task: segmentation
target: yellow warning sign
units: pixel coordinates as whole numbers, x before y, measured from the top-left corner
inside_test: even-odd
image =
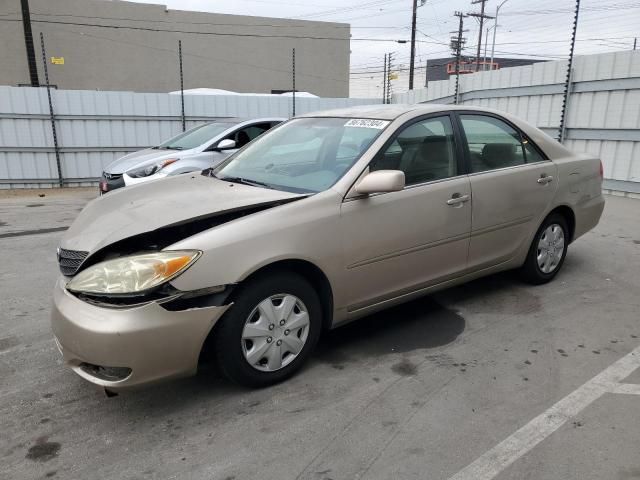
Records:
[[[51,64],[60,65],[64,65],[65,61],[64,57],[51,57]]]

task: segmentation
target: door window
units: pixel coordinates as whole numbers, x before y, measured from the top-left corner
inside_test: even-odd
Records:
[[[451,121],[447,115],[442,117],[432,118],[414,123],[406,127],[399,132],[393,142],[373,159],[370,165],[370,171],[387,169],[394,170],[402,170],[405,174],[405,184],[409,185],[444,179],[458,175],[455,151],[454,137]]]
[[[525,164],[525,156],[520,133],[506,123],[494,117],[479,115],[460,115],[461,122],[467,139],[471,163],[471,172],[475,173]]]
[[[243,128],[228,136],[227,138],[234,140],[238,149],[242,147],[263,133],[271,128],[271,123],[262,123],[260,124],[256,124]]]
[[[532,163],[544,161],[545,159],[534,146],[527,138],[523,138],[524,152],[525,150],[526,163]]]

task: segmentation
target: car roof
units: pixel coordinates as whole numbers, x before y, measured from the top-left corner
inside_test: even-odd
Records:
[[[393,120],[411,111],[414,115],[418,115],[455,110],[473,110],[497,113],[495,110],[484,108],[465,105],[433,104],[391,104],[387,105],[373,104],[321,111],[300,115],[300,117],[332,117],[355,118],[365,118],[387,120]]]
[[[247,122],[266,122],[279,121],[281,122],[287,119],[283,117],[267,117],[263,118],[261,117],[257,118],[249,117],[215,117],[206,123],[220,123],[237,124]]]

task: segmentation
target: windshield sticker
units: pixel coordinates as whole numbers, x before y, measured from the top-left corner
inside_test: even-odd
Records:
[[[345,125],[345,127],[353,127],[366,128],[381,129],[385,128],[389,123],[389,121],[372,119],[350,119]]]

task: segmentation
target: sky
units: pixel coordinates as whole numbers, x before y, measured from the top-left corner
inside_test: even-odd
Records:
[[[392,90],[396,92],[407,91],[408,85],[406,70],[409,64],[410,44],[399,44],[396,40],[410,40],[410,32],[412,0],[316,0],[312,2],[289,0],[134,0],[140,3],[165,4],[169,9],[191,10],[233,14],[349,23],[351,27],[350,97],[381,97],[382,71],[384,53],[394,53],[394,67],[399,71],[399,78],[393,81]],[[496,56],[520,57],[553,60],[568,58],[575,0],[507,0],[500,8],[496,33]],[[635,37],[640,35],[640,0],[582,0],[577,33],[576,54],[581,55],[632,49]],[[453,15],[456,10],[466,13],[479,11],[480,4],[472,4],[472,0],[427,0],[418,10],[416,54],[416,87],[424,84],[424,63],[429,59],[450,56],[449,42],[453,31],[458,29],[458,20]],[[465,20],[467,47],[464,53],[475,56],[480,26],[475,18],[468,16]],[[495,16],[496,6],[504,0],[488,0],[485,14]],[[484,29],[489,26],[489,45],[492,39],[494,20],[487,20]]]

